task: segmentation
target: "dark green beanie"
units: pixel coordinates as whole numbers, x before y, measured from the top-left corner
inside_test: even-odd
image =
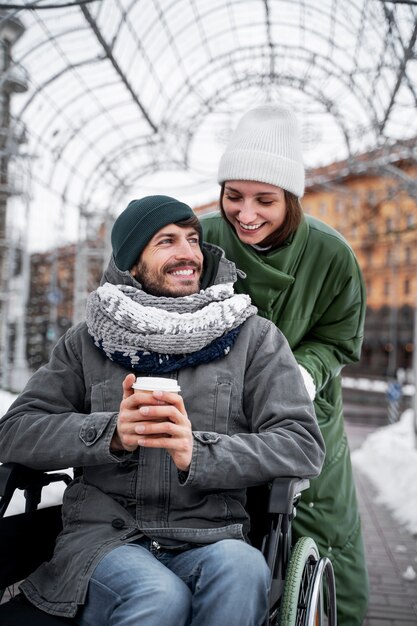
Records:
[[[192,210],[188,205],[168,196],[154,195],[131,201],[126,208],[118,217],[113,226],[111,234],[111,242],[115,261],[118,268],[123,271],[131,269],[150,240],[162,227],[168,224],[176,223],[191,217],[196,217]]]

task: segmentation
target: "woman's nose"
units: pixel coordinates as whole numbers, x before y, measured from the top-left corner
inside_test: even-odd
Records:
[[[246,223],[250,223],[256,220],[257,215],[254,204],[249,200],[244,200],[241,205],[239,213],[239,218],[242,222]]]

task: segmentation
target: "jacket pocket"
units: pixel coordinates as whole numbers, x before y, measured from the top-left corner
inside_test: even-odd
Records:
[[[91,412],[118,412],[122,398],[122,388],[119,381],[105,380],[92,385],[91,390]]]
[[[231,415],[232,393],[232,381],[225,379],[218,379],[216,385],[213,422],[213,432],[224,434],[229,434],[229,424]]]
[[[228,494],[220,494],[223,500],[226,508],[226,517],[229,522],[239,523],[243,523],[248,521],[248,514],[242,502],[238,497],[234,497]],[[239,491],[239,493],[241,497],[243,492]]]

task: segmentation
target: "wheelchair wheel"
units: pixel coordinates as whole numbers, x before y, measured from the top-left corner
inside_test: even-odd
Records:
[[[281,626],[336,626],[337,622],[336,613],[336,598],[333,568],[329,558],[320,558],[317,546],[310,537],[301,537],[294,547],[286,574],[283,594],[281,602],[279,624]]]

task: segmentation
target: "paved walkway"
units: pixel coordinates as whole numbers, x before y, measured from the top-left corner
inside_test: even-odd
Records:
[[[357,491],[361,515],[371,591],[369,611],[363,626],[417,626],[417,579],[408,581],[404,574],[410,566],[417,572],[417,537],[413,536],[395,521],[387,508],[375,502],[376,490],[365,475],[355,470]],[[346,428],[351,450],[357,449],[366,436],[376,428],[357,424],[353,421],[346,421]]]

